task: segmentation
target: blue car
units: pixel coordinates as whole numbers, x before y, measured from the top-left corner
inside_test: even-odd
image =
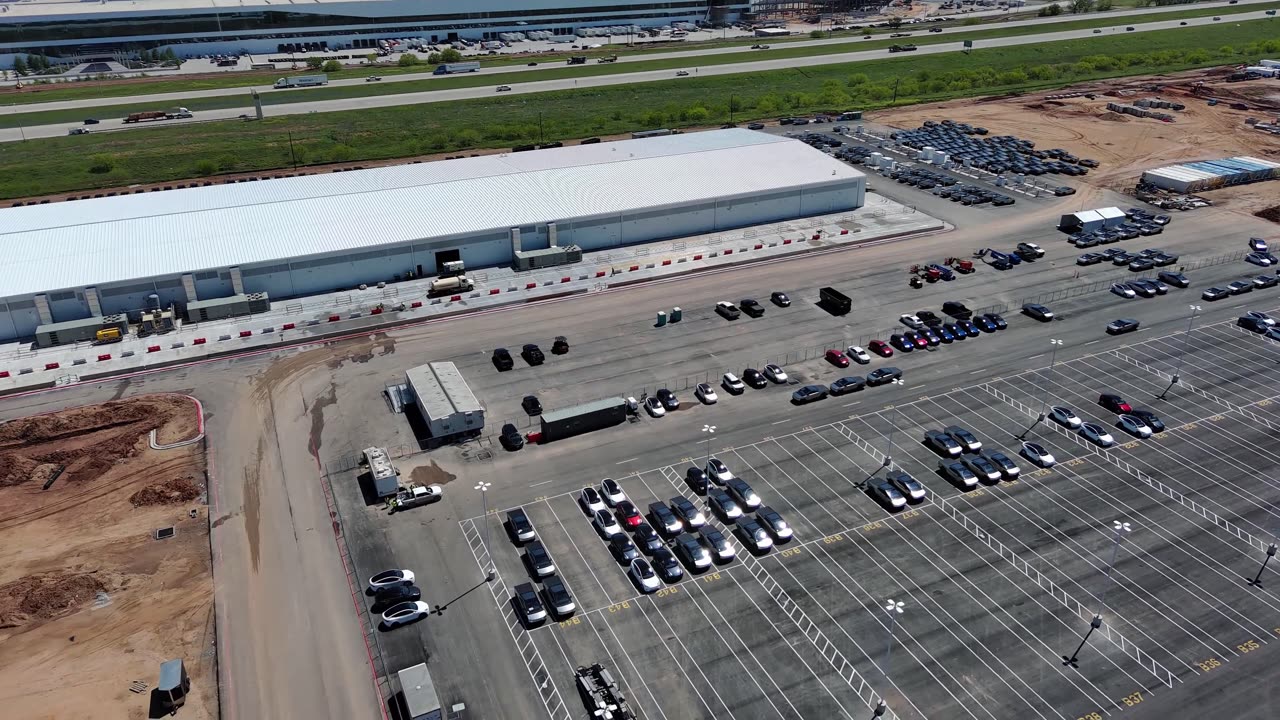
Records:
[[[957,327],[965,333],[968,338],[977,338],[980,334],[978,329],[971,320],[959,320],[956,324]]]
[[[937,335],[942,343],[950,343],[954,341],[955,337],[951,331],[944,325],[940,325],[935,330]]]
[[[957,324],[948,323],[943,325],[942,329],[945,330],[953,336],[954,340],[959,341],[963,341],[967,336],[966,332],[960,328]]]
[[[977,316],[973,318],[972,322],[977,328],[983,332],[992,333],[996,332],[997,328],[996,324],[988,318],[984,316]]]

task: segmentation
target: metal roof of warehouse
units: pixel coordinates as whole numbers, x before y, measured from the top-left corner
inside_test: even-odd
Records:
[[[450,362],[435,362],[411,368],[406,371],[406,378],[416,397],[420,409],[428,418],[439,419],[458,413],[484,411],[454,363]]]
[[[796,140],[740,129],[730,129],[344,172],[21,207],[0,210],[0,240],[7,250],[0,262],[0,298],[229,267],[328,255],[430,239],[506,230],[510,227],[620,214],[724,198],[742,197],[863,177],[859,171]]]

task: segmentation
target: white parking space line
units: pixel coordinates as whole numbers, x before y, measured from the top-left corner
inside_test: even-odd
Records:
[[[575,551],[609,603],[615,603],[614,598],[596,573],[591,562],[586,557],[582,550],[549,501],[544,501],[555,520],[557,525]],[[596,534],[595,528],[588,520],[587,525],[591,533]]]
[[[666,720],[667,716],[661,704],[653,693],[651,683],[645,681],[646,675],[640,672],[635,663],[633,655],[619,639],[607,619],[602,614],[599,619],[612,638],[619,652],[623,656],[630,667],[634,677],[642,686],[661,717]],[[610,657],[610,667],[621,669],[612,651],[601,635],[600,631],[595,622],[587,620],[601,646]],[[631,685],[627,674],[619,671],[618,675],[622,678],[623,684],[627,686],[628,694],[637,704],[639,699]]]
[[[704,673],[701,665],[688,649],[680,635],[671,625],[655,600],[647,597],[634,603],[637,608],[644,617],[653,632],[653,637],[659,640],[666,649],[675,667],[681,667],[682,663],[677,658],[675,653],[663,639],[668,636],[674,639],[697,671],[702,680],[702,684],[709,689],[725,713],[731,718],[737,718],[720,695],[716,686]],[[715,712],[699,690],[697,683],[689,682],[695,693],[710,716],[714,718],[722,717],[723,713]],[[654,621],[644,609],[645,599],[652,605],[654,612],[663,622],[667,629],[666,633],[660,631]]]

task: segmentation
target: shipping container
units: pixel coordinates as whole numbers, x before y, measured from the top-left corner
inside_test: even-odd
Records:
[[[626,400],[621,397],[611,397],[557,410],[544,412],[541,416],[541,443],[558,440],[618,425],[626,420]]]
[[[847,314],[851,309],[851,299],[839,291],[832,287],[824,287],[820,289],[820,304],[833,313],[840,315]]]

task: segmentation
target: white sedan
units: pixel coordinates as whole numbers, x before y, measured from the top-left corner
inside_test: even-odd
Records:
[[[593,513],[605,509],[605,503],[599,492],[594,488],[589,486],[582,488],[580,495],[580,501],[585,510],[589,513]]]
[[[717,395],[711,385],[707,383],[699,383],[696,387],[694,395],[702,402],[707,405],[714,404],[718,401]]]
[[[734,373],[725,373],[722,378],[721,384],[724,389],[732,394],[739,394],[745,390],[745,384]]]
[[[1134,290],[1126,284],[1122,283],[1116,283],[1111,286],[1110,290],[1112,293],[1127,299],[1132,299],[1136,298],[1136,294]]]
[[[1083,423],[1078,431],[1081,436],[1102,447],[1109,447],[1115,444],[1114,438],[1101,426],[1094,423]]]
[[[611,478],[607,478],[602,481],[600,491],[606,501],[610,506],[614,506],[623,501],[627,500],[627,496],[617,481]]]
[[[1053,406],[1050,411],[1049,418],[1063,426],[1072,429],[1078,429],[1083,422],[1073,411],[1071,408],[1064,406]]]
[[[661,582],[647,560],[643,558],[637,558],[631,561],[628,574],[641,592],[648,593],[658,590],[661,586]]]
[[[847,350],[847,354],[850,359],[859,364],[868,364],[872,361],[869,355],[862,347],[856,346],[850,346]]]
[[[911,329],[916,330],[923,328],[924,324],[918,317],[912,314],[904,314],[900,316],[899,321],[904,325]]]
[[[774,382],[780,384],[787,382],[788,376],[786,372],[779,366],[775,364],[768,364],[764,367],[763,374]]]
[[[1024,442],[1021,453],[1025,457],[1034,464],[1044,468],[1049,468],[1056,464],[1054,456],[1044,447],[1036,443],[1028,442]]]
[[[1123,430],[1136,437],[1144,439],[1152,437],[1152,430],[1142,419],[1133,415],[1125,414],[1119,416],[1116,424]]]
[[[421,601],[410,601],[397,604],[386,610],[382,615],[382,622],[387,629],[416,621],[426,617],[430,611],[428,603]]]
[[[651,417],[656,418],[664,417],[666,411],[661,402],[657,397],[651,396],[644,400],[644,407]]]
[[[368,590],[375,593],[378,589],[402,586],[409,586],[415,584],[415,575],[411,570],[397,569],[382,572],[370,578],[368,582]]]
[[[595,512],[593,518],[592,523],[602,537],[606,539],[622,533],[621,527],[613,514],[606,510],[601,509]]]

